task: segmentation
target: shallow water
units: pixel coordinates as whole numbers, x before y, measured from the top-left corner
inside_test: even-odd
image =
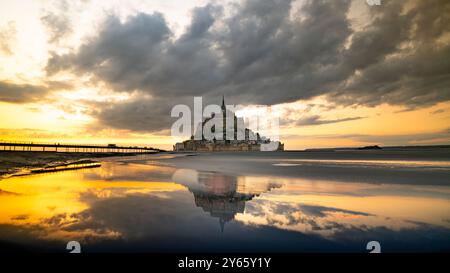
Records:
[[[69,171],[10,178],[0,181],[0,251],[65,251],[67,241],[80,241],[83,252],[169,252],[192,251],[233,252],[247,251],[280,252],[334,252],[347,251],[366,252],[366,243],[373,240],[379,241],[383,252],[398,251],[418,252],[450,250],[450,204],[449,161],[445,158],[404,158],[390,154],[382,156],[367,153],[356,155],[303,154],[299,153],[237,154],[222,153],[190,156],[169,154],[105,159],[100,168]]]

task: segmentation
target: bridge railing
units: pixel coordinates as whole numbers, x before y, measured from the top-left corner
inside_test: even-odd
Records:
[[[121,150],[119,149],[126,150],[132,149],[141,150],[151,150],[158,151],[160,150],[155,148],[144,146],[145,147],[139,146],[132,146],[104,144],[89,144],[71,143],[47,142],[25,141],[20,141],[14,140],[16,141],[6,140],[0,139],[0,146],[18,146],[49,147],[58,147],[81,148],[98,148],[112,150],[116,149]]]

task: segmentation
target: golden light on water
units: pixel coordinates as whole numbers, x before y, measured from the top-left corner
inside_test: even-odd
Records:
[[[450,167],[450,111],[449,88],[450,30],[448,26],[450,1],[379,1],[375,6],[367,1],[244,0],[78,1],[43,1],[22,0],[0,2],[0,143],[0,251],[65,251],[66,241],[79,241],[87,252],[247,252],[364,251],[368,240],[380,240],[387,251],[448,251],[450,244],[450,188],[448,182]],[[187,141],[198,129],[205,129],[214,120],[207,111],[213,105],[231,118],[230,110],[236,111],[235,123],[245,120],[245,130],[235,130],[237,136],[245,131],[246,141],[197,140]],[[262,152],[271,140],[283,142],[278,152]],[[183,135],[171,136],[177,120],[192,121],[183,124]],[[252,142],[248,129],[260,135]],[[185,109],[175,118],[177,105]]]
[[[100,231],[82,227],[84,222],[93,220],[85,218],[85,213],[104,200],[128,200],[125,198],[136,196],[159,198],[176,201],[174,193],[178,192],[188,200],[190,207],[198,191],[211,196],[200,203],[204,210],[213,210],[212,217],[217,213],[213,200],[234,191],[245,196],[252,196],[242,209],[234,208],[232,203],[224,207],[225,211],[233,212],[235,221],[252,226],[268,226],[305,233],[312,233],[331,238],[344,228],[358,228],[367,229],[381,227],[397,231],[404,229],[414,229],[419,223],[450,228],[450,224],[447,219],[450,214],[450,200],[444,197],[450,193],[446,187],[432,186],[377,185],[373,184],[336,182],[263,176],[242,176],[234,178],[216,173],[204,173],[191,170],[177,170],[171,167],[136,163],[121,164],[111,159],[100,168],[94,169],[15,177],[0,181],[0,224],[31,228],[39,233],[38,237],[49,239],[60,239],[75,238],[81,240],[88,238],[120,238],[128,235],[105,224]],[[165,177],[162,182],[152,178],[153,175]],[[203,217],[210,217],[206,213],[202,213]],[[137,206],[130,213],[136,213]],[[114,212],[114,207],[107,209]],[[164,207],[157,209],[164,211]]]
[[[129,181],[125,180],[105,181],[102,177],[111,177],[111,170],[106,166],[99,169],[95,172],[97,178],[92,178],[86,177],[86,171],[53,173],[9,178],[0,182],[0,198],[2,205],[0,208],[0,221],[4,224],[18,224],[22,225],[37,224],[45,219],[49,219],[55,216],[63,214],[70,215],[80,212],[90,207],[89,202],[81,198],[82,194],[86,196],[91,195],[96,198],[108,198],[124,196],[128,194],[146,194],[154,192],[165,192],[184,189],[181,185],[169,182],[163,182],[153,181],[149,182],[141,181]]]

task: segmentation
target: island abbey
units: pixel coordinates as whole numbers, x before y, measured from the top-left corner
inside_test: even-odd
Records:
[[[235,113],[226,108],[224,96],[222,98],[221,111],[220,116],[212,113],[210,117],[206,118],[196,127],[194,135],[188,140],[178,143],[173,146],[173,151],[260,151],[284,151],[284,144],[278,141],[273,141],[269,138],[262,136],[258,133],[253,132],[250,128],[245,128],[243,118],[236,117]],[[210,136],[207,132],[211,132]]]

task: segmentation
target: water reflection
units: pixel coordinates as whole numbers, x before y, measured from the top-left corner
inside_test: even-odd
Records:
[[[209,212],[212,217],[219,218],[220,227],[222,232],[226,223],[234,219],[237,213],[244,213],[246,202],[251,200],[262,193],[269,191],[273,188],[278,188],[282,185],[278,183],[255,183],[251,184],[247,183],[245,179],[215,172],[199,172],[195,170],[182,169],[176,171],[173,176],[173,180],[178,183],[186,186],[194,196],[196,206],[201,207],[205,212]]]
[[[268,176],[233,175],[214,171],[180,169],[159,161],[149,164],[148,160],[115,161],[110,160],[97,169],[72,171],[12,178],[0,181],[0,251],[11,251],[11,246],[39,251],[65,251],[65,241],[76,240],[82,242],[86,251],[297,251],[365,251],[365,242],[372,240],[382,241],[384,251],[429,251],[448,250],[450,243],[450,188],[446,186],[400,185],[334,182],[330,180]]]

